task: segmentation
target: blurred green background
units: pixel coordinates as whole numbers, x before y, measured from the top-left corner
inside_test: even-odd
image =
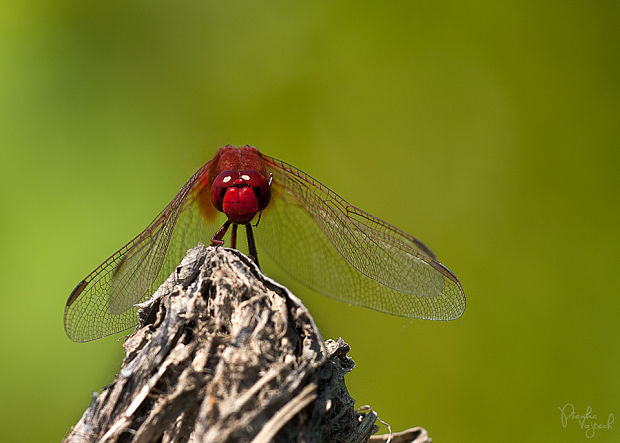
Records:
[[[305,289],[276,269],[264,270],[294,290],[311,310],[325,338],[345,338],[357,367],[346,379],[357,405],[370,404],[395,431],[421,424],[436,441],[584,441],[585,433],[574,420],[563,429],[558,408],[569,402],[582,414],[590,404],[600,423],[620,413],[619,238],[619,3],[610,1],[540,2],[187,2],[2,2],[0,5],[0,184],[2,196],[0,240],[2,280],[0,394],[1,441],[58,441],[89,405],[91,394],[112,380],[122,358],[121,344],[115,337],[78,345],[65,337],[62,322],[64,304],[75,283],[142,229],[169,202],[188,177],[224,144],[251,144],[310,173],[356,205],[422,239],[460,277],[469,301],[464,317],[454,322],[411,321],[337,303]],[[618,429],[597,431],[593,441],[620,441]]]

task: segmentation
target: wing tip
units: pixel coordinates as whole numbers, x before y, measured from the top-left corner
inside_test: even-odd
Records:
[[[82,279],[76,286],[72,291],[67,300],[66,304],[66,308],[70,307],[75,301],[87,286],[87,282],[86,279]]]
[[[430,263],[432,267],[438,271],[444,276],[455,283],[461,287],[461,291],[462,291],[462,287],[459,280],[453,272],[451,271],[444,265],[438,261],[434,259]]]
[[[448,269],[445,265],[436,260],[432,260],[430,263],[433,268],[439,272],[446,278],[455,284],[459,295],[459,299],[460,303],[456,304],[453,315],[446,319],[448,320],[456,320],[460,318],[464,313],[466,308],[466,299],[465,295],[464,290],[459,280],[453,272]]]

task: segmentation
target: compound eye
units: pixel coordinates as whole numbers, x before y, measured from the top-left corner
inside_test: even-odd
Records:
[[[267,179],[256,170],[240,171],[240,178],[243,179],[254,192],[257,198],[259,211],[265,209],[268,205],[270,201],[271,191]]]
[[[223,204],[224,196],[228,188],[234,186],[234,182],[240,175],[238,171],[224,171],[219,174],[214,180],[211,186],[211,199],[213,204],[218,211],[223,212]]]

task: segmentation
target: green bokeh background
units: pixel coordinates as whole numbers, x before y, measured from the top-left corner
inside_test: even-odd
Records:
[[[62,314],[68,293],[83,276],[147,225],[195,170],[225,144],[251,144],[306,171],[356,205],[423,239],[460,278],[469,301],[464,317],[454,322],[410,321],[335,302],[307,290],[273,267],[264,270],[298,294],[311,310],[325,338],[345,338],[357,367],[346,379],[357,405],[370,404],[395,431],[421,424],[436,441],[585,441],[584,432],[574,420],[563,429],[558,408],[570,401],[580,413],[590,404],[600,423],[620,411],[619,242],[619,3],[610,1],[538,2],[257,2],[87,2],[75,1],[0,3],[0,183],[2,203],[0,222],[1,297],[0,432],[2,441],[59,441],[89,404],[91,394],[112,380],[123,356],[120,341],[110,338],[87,344],[72,344],[63,333]],[[619,429],[598,431],[593,441],[620,441]]]

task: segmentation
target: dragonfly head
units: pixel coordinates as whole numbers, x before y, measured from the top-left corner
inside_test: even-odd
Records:
[[[257,212],[261,211],[266,208],[269,203],[271,195],[270,184],[268,180],[256,170],[245,170],[243,171],[225,171],[220,173],[214,180],[211,187],[211,199],[213,204],[218,211],[225,213],[233,223],[243,224],[248,223],[253,219]]]

